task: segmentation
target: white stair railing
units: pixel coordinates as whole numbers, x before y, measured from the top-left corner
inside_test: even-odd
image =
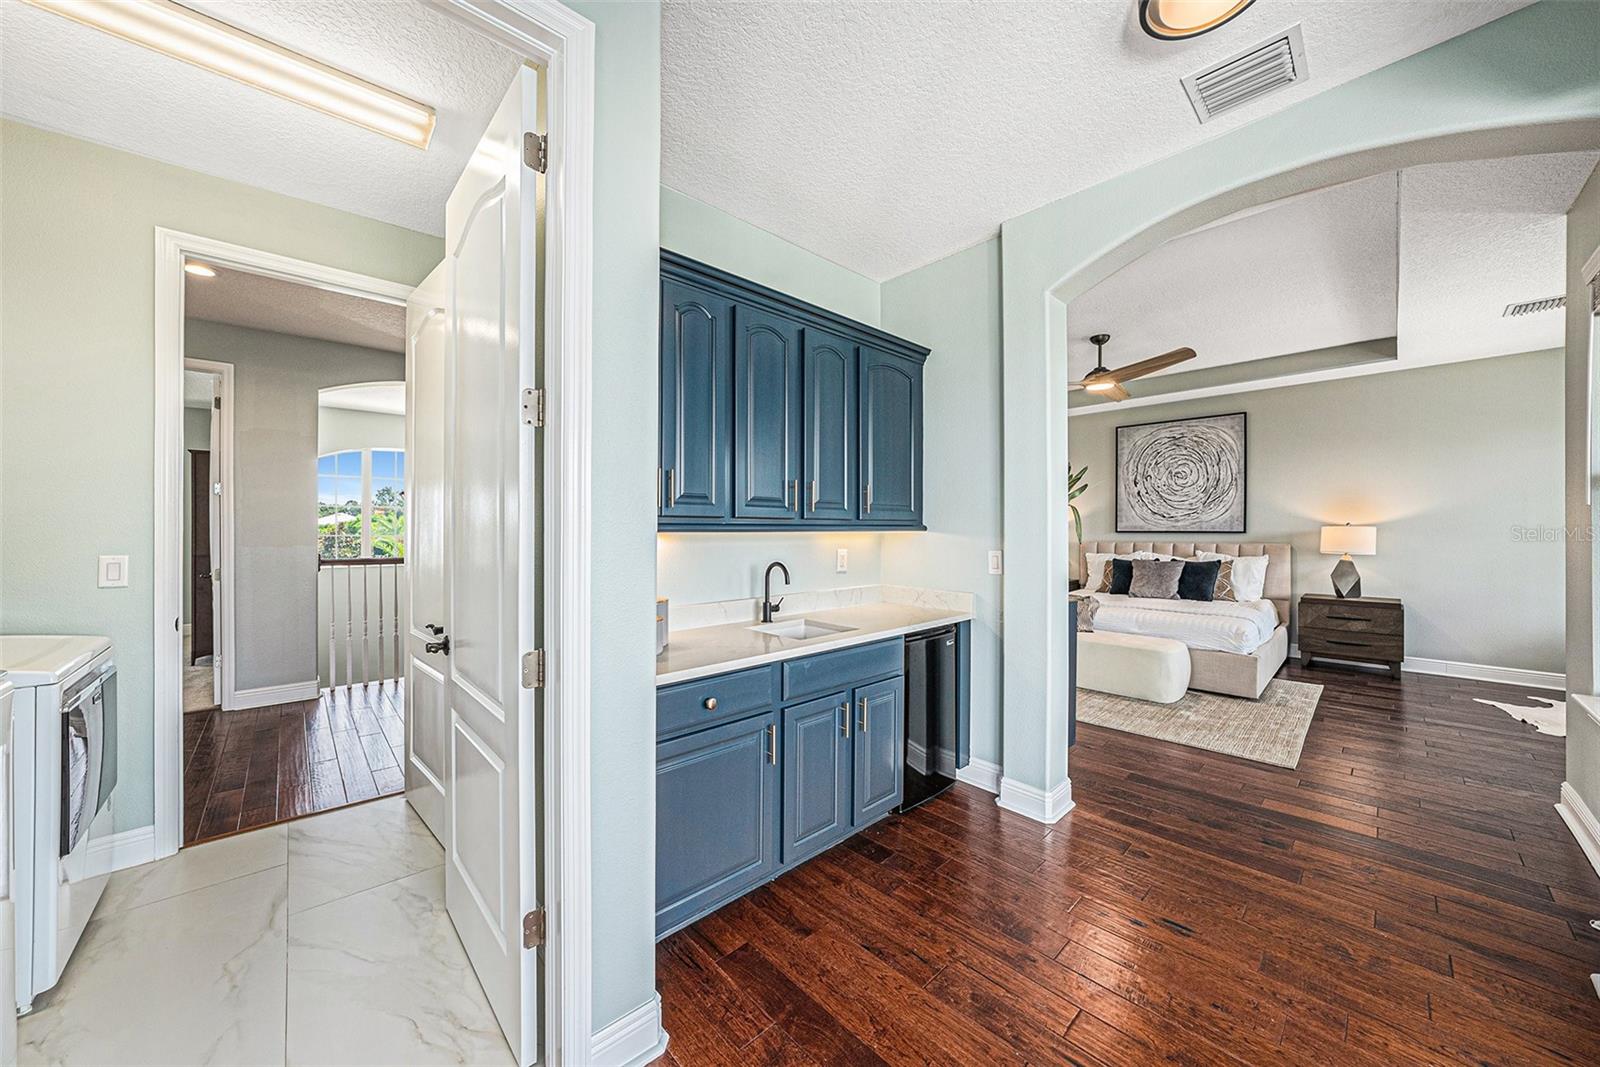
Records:
[[[323,689],[395,679],[402,675],[403,597],[405,579],[403,558],[372,557],[367,558],[319,560],[318,592],[320,633],[319,676]]]

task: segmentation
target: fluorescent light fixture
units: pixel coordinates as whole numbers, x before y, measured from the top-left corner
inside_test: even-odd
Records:
[[[34,6],[350,123],[423,149],[428,146],[437,116],[431,108],[167,0],[27,0]]]
[[[184,271],[191,275],[204,278],[212,278],[216,277],[216,271],[211,267],[205,264],[193,261],[189,261],[184,264]]]

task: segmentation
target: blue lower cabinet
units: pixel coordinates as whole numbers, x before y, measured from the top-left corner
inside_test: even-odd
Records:
[[[901,800],[903,782],[904,710],[905,690],[903,677],[894,677],[853,690],[853,826],[862,826],[895,808]]]
[[[782,710],[782,864],[788,865],[810,857],[835,843],[851,832],[851,725],[849,692],[840,692]]]
[[[774,711],[658,744],[657,787],[656,926],[659,937],[771,878],[776,871],[779,798],[777,715]]]

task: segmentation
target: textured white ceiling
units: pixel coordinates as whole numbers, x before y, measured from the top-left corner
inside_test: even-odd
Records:
[[[307,285],[215,266],[216,277],[185,276],[185,317],[395,352],[404,352],[405,306],[318,289]]]
[[[184,0],[187,6],[436,108],[438,119],[429,149],[419,150],[18,2],[0,1],[0,111],[8,117],[185,167],[433,234],[442,234],[444,201],[519,64],[516,55],[420,0]]]
[[[405,382],[375,382],[332,387],[319,390],[319,407],[399,415],[403,415],[405,410]]]
[[[1187,344],[1198,358],[1163,373],[1169,374],[1396,336],[1396,368],[1545,349],[1563,344],[1564,316],[1557,311],[1503,319],[1505,304],[1560,294],[1565,286],[1565,212],[1600,159],[1600,153],[1570,153],[1419,167],[1309,193],[1234,216],[1163,244],[1074,300],[1067,309],[1069,368],[1080,377],[1094,365],[1093,332],[1113,334],[1105,355],[1111,368]],[[1137,399],[1140,383],[1128,386]]]
[[[1095,366],[1095,350],[1087,338],[1100,331],[1113,334],[1104,354],[1111,368],[1185,346],[1195,349],[1197,358],[1172,369],[1179,372],[1394,336],[1396,321],[1397,180],[1392,172],[1290,200],[1270,210],[1253,212],[1169,241],[1092,288],[1068,305],[1069,367],[1077,379]]]
[[[886,279],[988,238],[1002,221],[1237,127],[1525,6],[1528,0],[1264,0],[1216,31],[1188,42],[1156,42],[1138,29],[1135,0],[1116,2],[831,2],[664,0],[662,27],[662,182],[872,278]],[[1180,79],[1298,23],[1302,23],[1310,78],[1202,126],[1179,85]]]

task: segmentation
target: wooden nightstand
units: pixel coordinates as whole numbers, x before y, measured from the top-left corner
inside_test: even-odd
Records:
[[[1303,594],[1299,601],[1298,640],[1302,666],[1309,667],[1314,657],[1386,665],[1396,680],[1400,678],[1404,652],[1404,616],[1402,600],[1381,597],[1340,598],[1330,594]]]

